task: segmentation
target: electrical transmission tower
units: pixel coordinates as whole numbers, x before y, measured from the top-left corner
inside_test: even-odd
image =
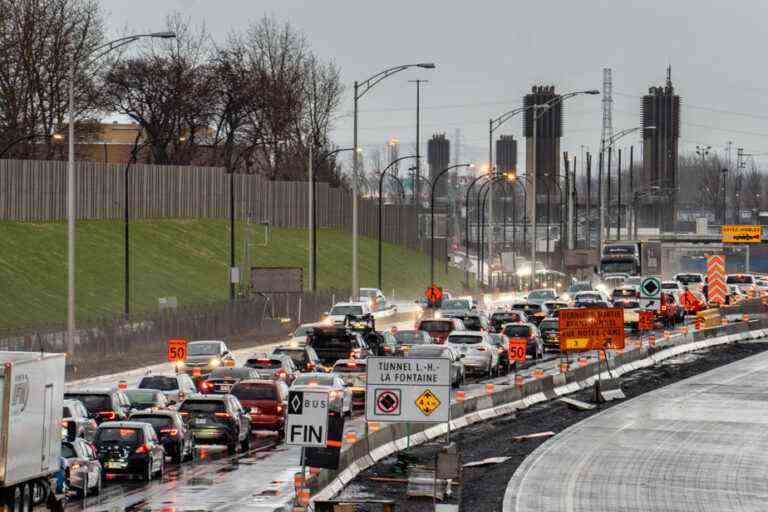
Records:
[[[601,150],[602,152],[605,148],[606,141],[610,141],[613,136],[612,115],[612,72],[611,68],[603,68],[603,97],[602,99],[603,109],[601,145]]]

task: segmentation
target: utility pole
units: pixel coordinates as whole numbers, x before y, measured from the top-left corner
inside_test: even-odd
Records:
[[[617,183],[617,228],[616,230],[617,240],[621,240],[621,197],[622,193],[621,189],[622,183],[621,184],[622,164],[622,151],[620,147],[618,150]]]
[[[420,191],[421,177],[420,170],[421,166],[420,155],[420,95],[421,85],[429,82],[429,80],[420,79],[408,81],[416,84],[416,148],[415,181],[413,185],[413,198],[414,204],[419,204],[420,198]]]
[[[591,192],[592,168],[591,170],[592,160],[591,152],[587,152],[586,157],[586,225],[585,248],[591,248],[591,228],[592,224],[591,215],[591,201],[592,197]]]

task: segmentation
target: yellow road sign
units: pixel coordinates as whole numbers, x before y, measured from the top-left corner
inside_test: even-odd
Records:
[[[722,228],[722,243],[761,243],[761,226],[757,225],[724,225]]]
[[[434,412],[441,404],[441,402],[435,394],[429,389],[427,389],[419,395],[415,401],[415,403],[418,408],[424,415],[428,416]]]

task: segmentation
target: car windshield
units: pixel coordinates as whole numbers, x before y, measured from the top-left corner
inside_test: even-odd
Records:
[[[129,400],[132,405],[151,405],[155,404],[157,400],[156,393],[154,390],[138,389],[132,389],[124,391]]]
[[[470,301],[465,299],[453,299],[447,300],[442,302],[441,309],[471,309]]]
[[[466,316],[461,318],[467,330],[479,330],[483,327],[483,323],[480,317],[476,316]]]
[[[333,368],[332,373],[365,373],[367,370],[367,365],[364,363],[359,363],[347,363],[341,364],[337,363]]]
[[[507,336],[511,338],[525,338],[530,337],[531,331],[530,326],[524,325],[507,325],[504,329],[503,333]]]
[[[219,412],[224,412],[226,408],[225,404],[223,400],[185,400],[179,408],[179,411],[184,412],[204,413]]]
[[[131,415],[131,421],[136,421],[149,424],[157,428],[170,427],[174,426],[174,422],[172,418],[165,416],[141,415]]]
[[[559,327],[559,323],[558,320],[551,319],[547,319],[540,322],[539,329],[543,332],[547,332],[558,331]]]
[[[601,264],[603,273],[634,273],[636,265],[634,261],[628,261],[624,262],[620,261],[603,261]]]
[[[335,306],[331,309],[330,314],[332,316],[345,316],[349,315],[358,316],[363,315],[362,306],[348,305],[350,306]]]
[[[244,368],[217,368],[211,372],[208,378],[211,379],[241,379],[248,378],[252,376],[252,372],[248,369]]]
[[[422,331],[410,330],[406,330],[404,331],[398,331],[394,333],[394,337],[399,344],[425,344],[430,342],[426,337]]]
[[[454,344],[478,344],[482,342],[482,336],[462,335],[450,335],[448,338],[448,342]]]
[[[674,281],[676,282],[662,282],[661,287],[662,285],[662,289],[666,289],[677,290],[679,287],[678,282]]]
[[[556,297],[555,291],[551,290],[534,290],[529,293],[528,298],[531,299],[551,299]]]
[[[220,343],[190,343],[188,346],[188,356],[195,356],[218,355],[220,350]]]
[[[65,458],[65,459],[76,458],[78,457],[73,447],[73,446],[68,443],[63,443],[61,447],[61,456]]]
[[[453,330],[453,322],[449,320],[429,320],[427,321],[423,321],[419,324],[420,329],[429,332],[449,332]]]
[[[520,317],[518,313],[510,312],[497,312],[492,314],[491,318],[491,322],[495,324],[501,324],[519,321]]]
[[[144,389],[155,389],[161,391],[175,391],[179,389],[178,382],[175,377],[161,376],[148,376],[141,379],[137,388]]]
[[[581,283],[576,283],[570,286],[567,291],[570,295],[576,293],[583,291],[588,291],[592,290],[592,285],[588,282],[579,282]]]
[[[424,345],[412,348],[408,353],[408,357],[433,357],[431,358],[448,357],[446,349],[440,346],[435,345],[431,346]]]
[[[138,444],[141,437],[141,433],[139,429],[133,428],[127,428],[110,427],[106,428],[100,428],[97,434],[96,441],[98,443],[106,443],[129,444],[129,445]]]
[[[235,385],[232,389],[230,393],[242,401],[247,400],[277,400],[277,385],[266,383],[242,383]]]
[[[305,337],[311,332],[314,327],[313,326],[305,325],[301,325],[303,326],[299,326],[294,332],[292,336],[297,338],[300,337]]]
[[[305,364],[309,358],[307,352],[303,349],[281,348],[276,348],[273,352],[276,354],[286,355],[290,357],[294,363],[299,364]]]
[[[308,375],[304,374],[306,375],[301,375],[294,381],[294,385],[305,385],[332,386],[334,385],[334,378],[329,375],[325,376],[321,375]]]
[[[681,274],[676,276],[676,280],[685,285],[690,284],[702,283],[703,281],[701,274]]]
[[[90,413],[112,410],[112,403],[110,395],[98,394],[88,394],[66,393],[64,398],[80,400],[89,412]]]
[[[753,281],[753,276],[749,275],[728,275],[726,279],[726,284],[753,284],[754,280]]]

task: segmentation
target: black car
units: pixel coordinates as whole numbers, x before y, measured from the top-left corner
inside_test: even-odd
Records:
[[[313,348],[304,346],[292,346],[280,346],[274,349],[272,354],[286,356],[290,357],[298,371],[303,372],[315,372],[318,366],[319,360],[317,354]]]
[[[545,349],[560,350],[559,333],[559,318],[544,318],[539,325],[539,328],[544,346]]]
[[[515,310],[517,311],[497,311],[492,314],[489,320],[490,327],[492,332],[500,333],[505,324],[519,322],[527,322],[527,317],[523,311]]]
[[[519,310],[524,312],[527,318],[527,321],[536,325],[546,316],[546,307],[541,303],[533,303],[525,302],[512,305],[513,309]]]
[[[93,441],[96,433],[97,427],[96,421],[90,417],[88,411],[79,400],[64,400],[63,404],[62,425],[62,432],[66,431],[71,422],[75,425],[74,431],[76,437],[81,437],[89,441]]]
[[[223,395],[209,395],[188,398],[180,405],[179,410],[187,426],[191,431],[197,444],[221,444],[226,445],[230,454],[236,453],[238,446],[245,452],[250,448],[251,432],[250,418],[236,397],[230,394]]]
[[[178,464],[185,460],[189,460],[193,459],[195,450],[195,440],[192,434],[186,425],[182,417],[177,411],[166,410],[162,411],[140,412],[131,415],[130,421],[134,421],[151,424],[165,450],[166,454],[171,457],[172,462]]]
[[[259,373],[255,370],[249,367],[224,367],[213,370],[204,381],[200,385],[201,391],[205,394],[226,394],[230,392],[233,386],[242,380],[259,378]]]
[[[490,338],[491,344],[495,346],[499,354],[499,372],[506,375],[509,371],[511,366],[509,359],[509,340],[507,336],[502,333],[491,333]]]
[[[466,314],[455,317],[462,320],[466,330],[473,331],[482,331],[486,332],[490,330],[490,324],[486,315],[482,313],[477,312],[475,313]]]
[[[149,409],[154,410],[165,409],[169,405],[164,393],[162,391],[149,389],[128,389],[123,392],[130,402],[131,413],[142,410]]]
[[[542,359],[544,354],[544,348],[540,333],[536,325],[529,323],[516,323],[504,325],[503,333],[509,338],[526,339],[526,356],[530,356],[534,359]]]
[[[122,421],[127,419],[131,409],[130,402],[122,391],[116,389],[114,390],[82,390],[67,392],[64,395],[65,400],[79,400],[86,408],[90,416],[99,424],[106,421]]]
[[[105,473],[139,475],[144,481],[149,481],[156,476],[161,478],[165,469],[165,451],[154,430],[150,424],[132,421],[118,421],[116,422],[105,422],[100,425],[96,437],[95,444],[98,456]]]
[[[316,352],[322,365],[329,370],[339,359],[347,359],[351,358],[360,359],[367,359],[369,352],[368,346],[361,335],[345,327],[333,326],[326,327],[314,327],[308,336],[307,345],[313,348]]]

